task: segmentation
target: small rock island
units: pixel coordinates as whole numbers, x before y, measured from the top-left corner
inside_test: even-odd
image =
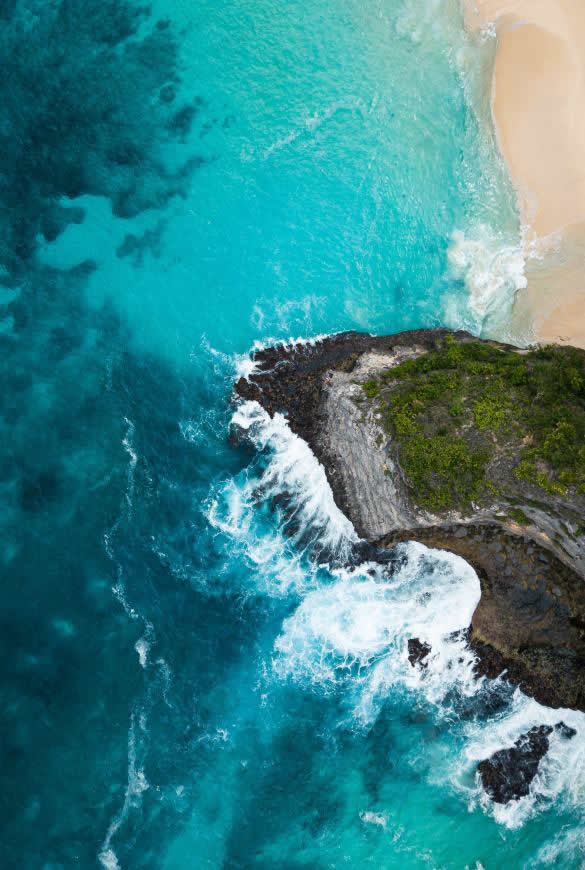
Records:
[[[305,439],[324,467],[336,501],[363,539],[383,549],[409,539],[461,555],[475,568],[481,583],[481,597],[469,630],[469,642],[478,656],[478,672],[494,677],[503,674],[546,706],[585,709],[585,350],[551,345],[528,350],[439,328],[378,337],[352,332],[335,335],[313,344],[273,347],[256,352],[254,374],[237,382],[236,393],[243,398],[257,400],[269,413],[284,412],[293,431]],[[412,656],[422,659],[426,653],[413,647]]]

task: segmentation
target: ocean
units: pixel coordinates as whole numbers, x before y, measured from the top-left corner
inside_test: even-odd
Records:
[[[458,3],[447,0],[348,0],[334,8],[323,0],[156,1],[148,8],[127,0],[9,0],[0,5],[2,76],[0,83],[0,341],[2,345],[0,520],[2,527],[2,867],[52,870],[74,867],[239,870],[254,868],[579,868],[585,863],[585,724],[581,713],[548,710],[500,681],[475,681],[470,653],[452,633],[467,626],[480,595],[478,577],[460,558],[412,543],[401,546],[386,565],[349,559],[357,534],[334,502],[322,467],[280,414],[271,419],[254,403],[233,403],[233,380],[252,371],[251,350],[276,341],[305,341],[350,328],[379,334],[443,324],[524,342],[506,326],[515,291],[526,282],[515,199],[488,122],[487,70],[493,60],[493,37],[465,35]],[[528,797],[503,807],[494,805],[478,785],[476,763],[533,726],[561,719],[579,732],[571,742],[553,741]],[[414,633],[437,650],[424,674],[407,663],[406,642]]]

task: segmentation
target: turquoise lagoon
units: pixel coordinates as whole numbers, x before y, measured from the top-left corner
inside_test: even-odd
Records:
[[[475,782],[476,762],[535,724],[560,718],[501,683],[475,683],[468,654],[448,634],[468,624],[479,595],[478,579],[462,560],[409,543],[389,566],[346,563],[356,533],[335,506],[321,468],[283,419],[268,420],[255,406],[233,406],[230,389],[255,343],[308,339],[348,328],[380,333],[443,324],[506,336],[507,313],[524,273],[513,197],[486,119],[485,76],[494,49],[488,33],[473,43],[464,34],[457,3],[409,0],[174,2],[156,2],[150,11],[122,2],[14,0],[0,8],[4,65],[0,135],[3,381],[0,504],[4,590],[2,615],[3,865],[8,868],[344,868],[578,868],[584,861],[581,715],[562,711],[580,733],[570,744],[553,746],[529,799],[495,810]],[[404,644],[415,629],[440,651],[424,679],[412,674]],[[293,535],[276,504],[286,492],[299,520]],[[239,447],[227,440],[233,414],[252,437]]]

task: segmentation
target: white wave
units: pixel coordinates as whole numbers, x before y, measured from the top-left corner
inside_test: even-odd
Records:
[[[147,664],[149,648],[150,646],[144,638],[140,638],[135,644],[135,649],[137,653],[139,658],[139,662],[142,668],[145,669]]]
[[[232,421],[234,425],[246,431],[258,450],[268,448],[271,452],[270,462],[262,474],[261,486],[264,493],[269,496],[285,493],[293,497],[301,531],[310,528],[321,530],[324,544],[334,548],[349,541],[358,541],[352,525],[336,505],[324,470],[304,440],[292,432],[284,416],[278,413],[271,418],[256,402],[245,402],[236,410]]]
[[[210,743],[214,744],[221,743],[226,744],[231,740],[229,730],[225,728],[217,728],[212,732],[206,732],[197,739],[196,743]]]
[[[258,451],[267,453],[267,464],[256,476],[249,470],[238,478],[231,478],[210,496],[206,509],[207,518],[211,525],[242,547],[250,564],[260,571],[266,582],[266,591],[285,592],[292,587],[304,587],[314,581],[310,567],[302,561],[306,550],[341,554],[347,551],[358,539],[353,526],[336,505],[324,470],[306,443],[291,431],[285,418],[280,413],[271,417],[257,402],[247,401],[240,404],[232,418],[232,424],[246,433]],[[285,496],[289,507],[287,516],[288,532],[270,525],[260,511],[261,506],[278,496]]]
[[[235,365],[236,379],[243,378],[248,381],[252,375],[256,373],[259,367],[259,363],[253,358],[253,351],[248,353],[236,355],[235,360]]]
[[[399,548],[404,559],[396,569],[369,562],[354,568],[326,568],[302,557],[308,545],[317,541],[331,552],[347,555],[358,539],[350,522],[337,508],[323,469],[304,441],[294,434],[281,414],[271,417],[257,402],[243,402],[237,407],[231,422],[248,436],[258,452],[258,459],[242,474],[225,482],[211,494],[206,509],[210,524],[228,538],[232,558],[235,544],[254,570],[255,578],[271,594],[286,594],[293,588],[302,598],[295,612],[285,621],[274,646],[272,672],[277,678],[326,691],[344,691],[356,722],[366,727],[374,721],[386,700],[396,688],[416,693],[434,708],[434,716],[452,722],[464,744],[458,756],[446,758],[439,775],[468,801],[470,808],[480,807],[502,825],[513,828],[555,801],[577,810],[585,800],[585,717],[576,711],[548,709],[516,690],[509,705],[490,717],[462,722],[457,717],[457,703],[479,701],[489,682],[474,676],[475,657],[467,645],[463,629],[467,629],[480,597],[480,584],[474,570],[459,557],[411,542]],[[493,803],[483,790],[476,774],[478,762],[500,749],[512,746],[517,737],[535,725],[554,724],[561,720],[578,732],[572,740],[564,740],[555,732],[527,797],[503,806]],[[280,523],[264,508],[276,496],[287,495],[294,528],[285,535],[287,519]],[[417,638],[431,647],[423,666],[412,666],[408,659],[408,639]],[[378,825],[372,816],[364,809],[361,821]]]
[[[232,418],[232,424],[247,433],[258,451],[269,449],[271,454],[269,463],[264,471],[260,482],[262,491],[269,497],[286,493],[292,497],[296,505],[295,510],[302,533],[308,528],[320,530],[322,542],[333,549],[347,542],[357,542],[357,536],[351,523],[336,505],[323,467],[318,461],[304,440],[292,432],[284,416],[277,412],[272,418],[257,402],[247,401],[239,405]]]
[[[475,655],[469,650],[462,630],[468,627],[480,597],[479,581],[473,569],[459,557],[412,542],[402,547],[407,560],[394,575],[379,564],[366,563],[353,570],[334,570],[335,582],[309,591],[296,610],[285,622],[274,648],[273,669],[277,676],[328,691],[343,689],[348,695],[355,719],[366,726],[376,718],[382,704],[398,686],[420,694],[434,707],[436,717],[452,719],[454,698],[473,698],[485,689],[487,682],[474,676]],[[478,805],[506,827],[515,828],[557,799],[576,810],[585,802],[585,716],[577,711],[548,709],[516,689],[510,706],[503,709],[495,718],[463,724],[464,749],[459,758],[445,759],[449,767],[438,774],[442,780],[450,778],[453,789],[466,796],[471,808]],[[483,790],[476,774],[478,763],[498,750],[512,746],[517,738],[535,725],[554,725],[561,720],[578,732],[569,741],[552,732],[549,751],[542,761],[527,797],[503,805],[495,804]],[[417,638],[431,647],[423,667],[411,665],[408,659],[408,639]]]
[[[294,143],[301,134],[303,129],[296,129],[290,131],[274,142],[265,149],[262,154],[263,159],[267,159],[269,157],[276,151],[278,151],[290,144]]]
[[[296,348],[300,348],[304,346],[312,347],[335,334],[336,333],[321,333],[308,338],[304,337],[296,337],[291,336],[285,339],[281,338],[269,338],[254,341],[251,349],[247,353],[241,354],[237,354],[234,358],[234,364],[237,378],[243,377],[247,380],[258,371],[259,363],[253,358],[256,353],[271,347]]]
[[[361,821],[367,824],[372,824],[376,826],[381,827],[385,829],[387,826],[387,819],[384,814],[378,813],[371,811],[363,811],[359,813]]]
[[[120,870],[120,865],[118,861],[117,857],[115,853],[111,848],[107,848],[102,850],[99,854],[99,859],[103,867],[107,870]]]
[[[168,693],[172,684],[172,670],[164,658],[160,657],[155,661],[159,668],[162,684],[162,696],[164,702],[168,708],[173,709],[173,705],[168,698]]]
[[[225,419],[223,413],[219,412],[214,408],[204,410],[197,418],[188,418],[179,421],[179,429],[184,440],[192,444],[200,446],[207,446],[224,437],[225,423]]]
[[[257,587],[266,594],[285,595],[292,589],[301,590],[314,583],[314,577],[310,567],[303,564],[302,553],[295,550],[294,545],[282,532],[263,523],[262,518],[257,516],[258,506],[253,483],[246,480],[243,484],[232,478],[210,496],[206,509],[206,516],[210,525],[228,538],[229,556],[242,558],[253,571]]]
[[[266,160],[273,154],[294,143],[301,137],[310,136],[320,127],[341,111],[349,111],[366,113],[368,107],[360,96],[349,96],[344,99],[335,101],[321,112],[316,112],[306,116],[298,125],[285,133],[261,151],[262,160]]]
[[[291,617],[285,621],[282,632],[275,644],[274,669],[280,676],[329,687],[350,679],[354,693],[355,715],[368,722],[376,715],[378,702],[397,684],[423,692],[429,701],[438,705],[455,684],[465,693],[474,693],[478,685],[473,676],[473,658],[463,639],[452,635],[468,626],[480,596],[479,582],[473,569],[459,557],[411,542],[401,548],[408,559],[393,576],[381,565],[366,563],[351,571],[344,569],[335,571],[337,581],[308,594]],[[408,641],[415,637],[432,647],[424,668],[413,667],[408,660]]]
[[[556,866],[557,867],[573,867],[577,858],[581,859],[578,867],[583,868],[585,864],[585,825],[571,829],[563,828],[553,841],[543,845],[532,862],[527,866],[532,870],[536,868]]]
[[[454,327],[468,329],[475,333],[504,328],[518,290],[527,287],[525,246],[521,240],[515,243],[491,230],[487,225],[481,225],[466,233],[460,230],[453,231],[451,245],[448,251],[448,261],[455,277],[464,280],[468,293],[467,304],[463,307],[455,295],[448,295],[445,301],[447,322]]]
[[[119,870],[120,866],[115,852],[112,846],[112,841],[117,832],[126,820],[131,809],[140,807],[142,799],[141,795],[150,787],[143,770],[138,766],[135,730],[135,714],[132,712],[128,736],[128,776],[123,805],[119,812],[115,815],[109,826],[98,856],[99,861],[106,870]]]
[[[127,476],[127,488],[125,496],[128,508],[129,516],[133,509],[133,501],[135,484],[134,480],[135,476],[135,471],[138,459],[133,442],[135,431],[135,425],[126,417],[123,418],[127,426],[127,430],[122,442],[124,448],[129,457],[129,462]]]

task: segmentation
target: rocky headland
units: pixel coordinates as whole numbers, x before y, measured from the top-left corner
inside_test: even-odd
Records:
[[[585,709],[585,352],[568,346],[524,350],[492,341],[479,340],[467,333],[440,329],[415,331],[380,337],[351,332],[336,335],[312,344],[273,347],[256,352],[254,373],[237,381],[236,392],[241,398],[257,400],[269,413],[285,413],[293,431],[305,439],[324,467],[336,501],[364,539],[381,549],[409,539],[461,555],[476,569],[482,594],[469,631],[469,641],[477,655],[479,674],[502,675],[547,706]],[[423,660],[427,653],[415,645],[409,650],[415,662]]]

